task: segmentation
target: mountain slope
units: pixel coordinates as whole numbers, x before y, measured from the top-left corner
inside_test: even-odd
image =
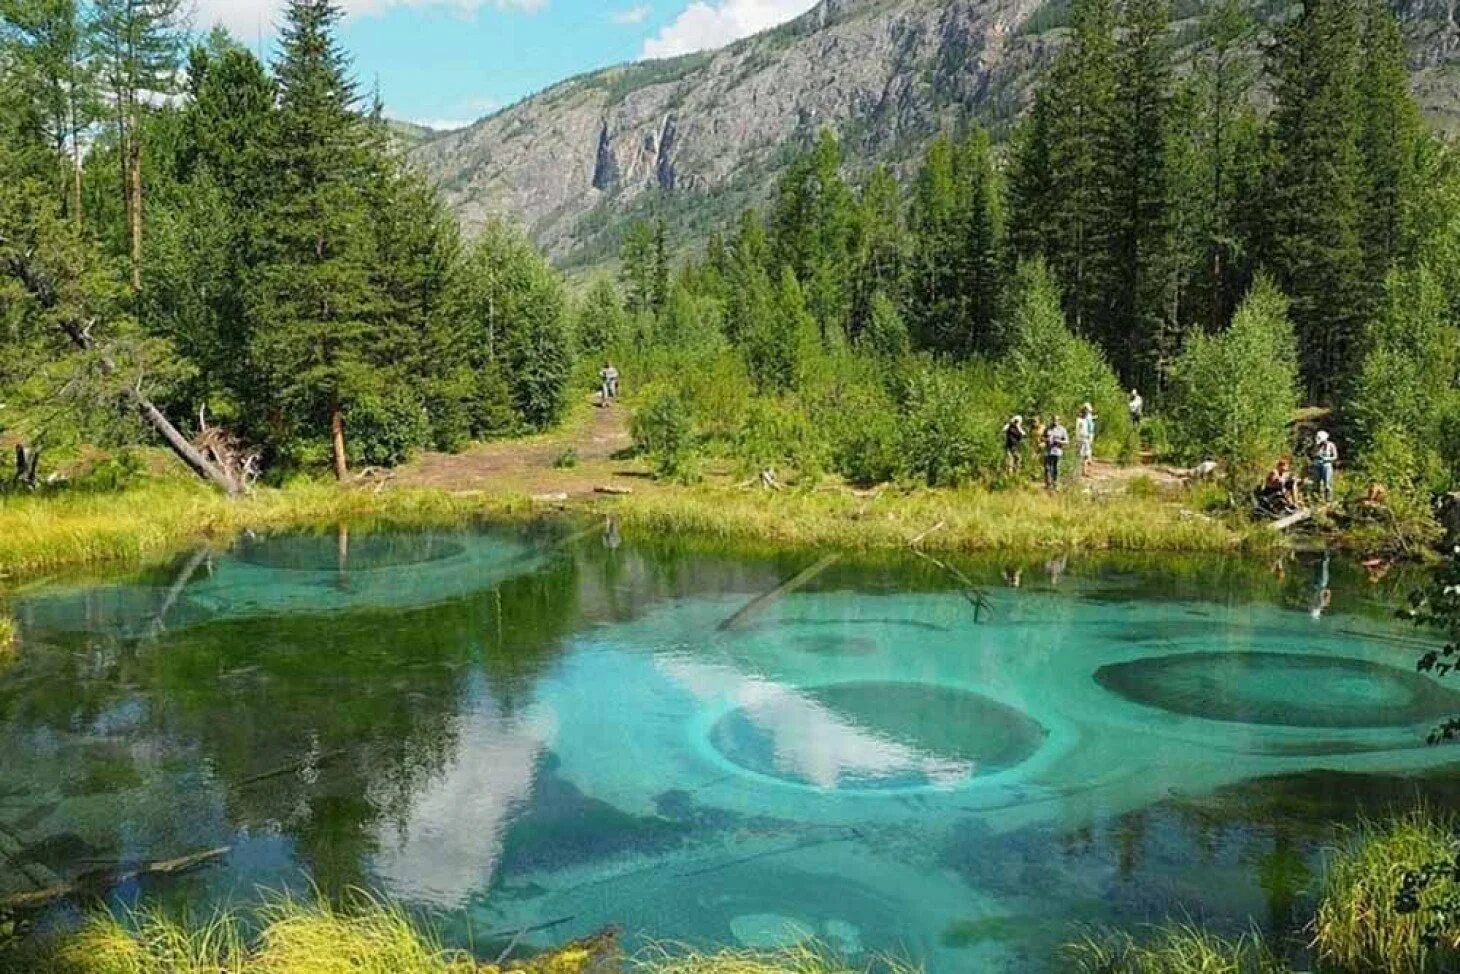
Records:
[[[1038,72],[1063,39],[1067,0],[827,0],[795,21],[712,53],[614,68],[566,81],[460,131],[446,134],[415,148],[412,159],[437,183],[469,233],[496,213],[516,219],[564,266],[589,263],[609,255],[627,218],[650,211],[666,215],[678,235],[702,232],[764,195],[781,163],[824,125],[838,131],[853,165],[913,158],[932,135],[970,114],[994,123],[1014,117],[1027,103]],[[1450,126],[1460,121],[1460,0],[1401,0],[1397,6],[1410,39],[1416,89],[1431,114]],[[1199,16],[1203,0],[1177,0],[1178,15]],[[1269,0],[1268,16],[1286,7],[1282,0]]]

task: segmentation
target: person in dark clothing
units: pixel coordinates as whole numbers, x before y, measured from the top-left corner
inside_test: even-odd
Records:
[[[1014,415],[1006,425],[1003,430],[1006,459],[1006,466],[1008,473],[1013,474],[1022,468],[1022,454],[1023,444],[1027,435],[1022,423],[1022,416]]]

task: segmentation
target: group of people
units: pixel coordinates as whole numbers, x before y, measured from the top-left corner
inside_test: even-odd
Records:
[[[1032,430],[1025,430],[1022,414],[1010,418],[1003,431],[1007,470],[1011,475],[1022,468],[1025,441],[1031,439],[1039,448],[1043,458],[1044,482],[1047,489],[1057,489],[1064,455],[1071,442],[1071,435],[1058,415],[1053,416],[1047,426],[1039,415],[1034,415]],[[1079,457],[1081,475],[1088,477],[1091,471],[1097,419],[1092,404],[1088,402],[1081,406],[1075,424],[1073,439]],[[1132,424],[1138,427],[1143,417],[1144,403],[1137,390],[1131,389],[1128,407]]]
[[[1292,471],[1291,461],[1286,457],[1281,457],[1254,493],[1255,507],[1260,514],[1278,518],[1301,508],[1298,479]],[[1312,478],[1315,493],[1322,503],[1331,503],[1334,496],[1334,473],[1339,454],[1337,447],[1328,432],[1320,430],[1315,434],[1311,456]]]

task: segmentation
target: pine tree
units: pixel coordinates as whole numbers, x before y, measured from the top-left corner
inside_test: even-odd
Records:
[[[185,0],[95,0],[93,32],[102,79],[113,108],[133,289],[140,290],[142,281],[144,206],[143,149],[142,122],[149,100],[174,93],[183,50]]]
[[[1171,215],[1168,209],[1168,166],[1171,70],[1165,35],[1170,20],[1166,0],[1128,0],[1125,10],[1115,98],[1113,141],[1114,146],[1113,227],[1111,318],[1105,337],[1107,350],[1126,383],[1148,388],[1153,382],[1158,348],[1169,345],[1166,334],[1176,326],[1171,319]]]
[[[254,356],[292,423],[311,427],[317,418],[327,419],[335,473],[342,480],[348,472],[344,414],[351,401],[376,390],[380,378],[368,360],[381,298],[370,273],[373,249],[363,185],[367,173],[364,122],[356,112],[356,91],[333,33],[342,11],[332,0],[289,0],[276,70],[280,96],[269,161],[274,185],[262,219],[259,266],[250,315]]]
[[[1269,261],[1291,303],[1291,317],[1298,331],[1303,376],[1309,392],[1319,402],[1333,402],[1357,365],[1358,342],[1371,307],[1361,237],[1364,172],[1358,144],[1361,116],[1357,77],[1361,66],[1359,0],[1316,0],[1305,5],[1297,19],[1279,29],[1271,67],[1277,104],[1274,119],[1277,166],[1269,173],[1268,230]]]

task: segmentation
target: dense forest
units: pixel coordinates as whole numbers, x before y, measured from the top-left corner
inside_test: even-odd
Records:
[[[822,132],[783,172],[765,207],[686,249],[651,220],[627,232],[617,275],[567,284],[508,222],[465,242],[427,184],[404,163],[378,102],[358,90],[333,32],[341,10],[329,0],[291,0],[271,66],[219,31],[199,40],[186,29],[178,0],[4,0],[0,48],[0,285],[3,289],[0,434],[18,445],[18,479],[35,481],[38,456],[82,444],[120,445],[159,435],[197,472],[236,492],[255,477],[398,463],[418,448],[448,449],[553,425],[606,357],[623,371],[638,442],[663,476],[692,481],[708,457],[751,471],[779,468],[808,483],[829,472],[853,482],[996,483],[1007,479],[999,431],[1011,413],[1068,419],[1087,400],[1100,418],[1101,454],[1220,460],[1235,484],[1281,452],[1307,449],[1290,424],[1301,403],[1328,409],[1348,466],[1418,506],[1460,469],[1460,175],[1454,150],[1428,132],[1410,95],[1399,26],[1380,0],[1317,0],[1277,27],[1269,45],[1254,45],[1255,22],[1237,0],[1210,9],[1195,56],[1179,63],[1163,0],[1074,0],[1068,36],[1022,122],[1003,145],[973,124],[934,142],[914,172],[849,172],[833,132]],[[1140,388],[1151,418],[1131,431],[1124,401]]]
[[[331,464],[342,478],[351,464],[393,464],[415,447],[458,448],[469,440],[544,427],[561,415],[571,357],[563,285],[525,240],[503,226],[467,247],[428,186],[404,166],[378,105],[361,98],[333,34],[341,10],[325,0],[291,1],[272,69],[221,31],[190,44],[180,0],[6,0],[0,53],[0,271],[5,300],[0,367],[4,433],[21,445],[22,478],[32,476],[40,453],[80,442],[115,444],[136,440],[141,422],[158,429],[194,468],[236,491],[259,470],[285,471]]]

